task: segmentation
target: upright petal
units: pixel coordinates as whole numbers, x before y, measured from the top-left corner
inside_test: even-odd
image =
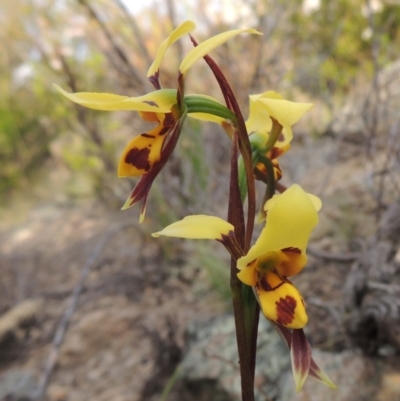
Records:
[[[316,208],[310,197],[299,185],[295,184],[290,187],[282,194],[273,197],[267,204],[269,204],[265,227],[262,231],[260,236],[253,247],[249,250],[248,254],[238,260],[238,264],[239,268],[246,265],[267,252],[289,248],[297,248],[304,254],[312,230],[318,222],[318,216]]]
[[[271,270],[263,274],[259,274],[256,286],[256,289],[262,311],[265,317],[287,328],[296,329],[304,327],[307,324],[308,320],[303,300],[299,292],[293,284],[284,280]]]
[[[298,103],[289,101],[284,99],[280,99],[275,97],[259,97],[258,102],[262,103],[267,108],[269,116],[274,118],[284,127],[290,127],[297,123],[304,114],[311,109],[313,105],[309,103]]]
[[[121,96],[107,93],[92,93],[86,92],[72,93],[68,93],[58,86],[54,85],[55,89],[65,97],[77,104],[91,109],[107,111],[132,110],[142,112],[146,112],[165,113],[171,111],[172,106],[176,103],[176,90],[172,89],[165,89],[154,91],[142,96],[136,97]]]
[[[247,32],[248,33],[261,35],[262,34],[254,29],[239,29],[235,30],[231,30],[215,36],[201,43],[190,51],[183,60],[179,66],[179,70],[181,74],[185,74],[192,66],[196,62],[207,54],[214,49],[224,43],[231,38],[241,33]]]
[[[272,127],[272,121],[268,112],[268,110],[263,103],[259,102],[258,100],[262,95],[250,95],[249,97],[250,101],[249,106],[249,117],[246,122],[246,127],[249,134],[254,133],[269,133]]]
[[[150,67],[147,73],[147,78],[155,75],[159,69],[162,60],[164,56],[166,51],[169,47],[183,36],[188,33],[194,30],[196,26],[192,21],[185,21],[179,26],[169,35],[167,39],[164,40],[158,49],[155,59],[153,63]]]
[[[191,216],[186,216],[185,218],[166,227],[162,231],[151,234],[154,237],[164,236],[193,239],[209,239],[222,240],[224,235],[225,237],[234,231],[234,226],[219,217],[204,215],[193,215]]]

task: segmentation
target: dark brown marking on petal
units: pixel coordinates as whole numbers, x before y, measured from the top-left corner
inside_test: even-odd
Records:
[[[159,131],[158,136],[162,136],[169,132],[171,129],[171,127],[169,126],[163,126],[163,128]]]
[[[282,132],[279,136],[277,141],[280,142],[284,142],[285,138],[284,134]]]
[[[297,304],[296,300],[293,297],[289,296],[284,297],[286,298],[282,298],[276,302],[277,322],[278,323],[284,326],[286,326],[291,323],[294,319],[295,315],[295,311]]]
[[[293,247],[290,247],[286,248],[280,250],[283,252],[290,252],[300,254],[302,253],[300,249]]]
[[[271,286],[267,280],[265,274],[260,274],[260,272],[257,272],[258,274],[256,287],[261,289],[267,292],[276,290],[278,288],[282,285],[285,283],[283,282],[274,287]]]
[[[150,170],[149,155],[150,151],[148,148],[140,149],[138,148],[134,148],[129,150],[125,157],[125,163],[130,164],[135,167],[139,169],[145,170],[146,172]]]
[[[268,154],[268,158],[271,160],[278,158],[282,153],[284,153],[281,149],[277,147],[273,147]]]
[[[158,104],[156,102],[152,101],[143,101],[143,103],[153,106],[158,107]]]
[[[155,136],[150,134],[144,133],[140,135],[143,137],[150,138],[155,138]]]
[[[166,126],[173,126],[175,124],[176,120],[172,113],[167,113],[164,118],[163,125]]]

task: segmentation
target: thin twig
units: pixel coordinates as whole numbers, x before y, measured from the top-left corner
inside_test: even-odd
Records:
[[[117,5],[123,12],[131,28],[140,50],[141,54],[145,58],[147,65],[151,65],[152,59],[144,41],[142,33],[139,26],[136,21],[134,17],[128,10],[124,2],[120,0],[114,0]]]
[[[116,41],[111,33],[108,28],[99,17],[94,9],[87,0],[78,0],[79,3],[85,7],[88,11],[90,15],[98,24],[111,45],[112,49],[125,66],[129,74],[130,79],[130,83],[135,83],[137,88],[141,88],[144,86],[144,82],[140,75],[137,71],[136,68],[130,61],[124,50],[122,48]]]

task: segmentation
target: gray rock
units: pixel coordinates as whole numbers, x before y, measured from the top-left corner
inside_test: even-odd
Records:
[[[37,387],[37,381],[32,372],[25,370],[19,370],[15,369],[7,372],[0,376],[0,400],[25,401],[31,400],[32,395]]]
[[[338,388],[334,390],[310,377],[300,393],[296,395],[294,381],[292,375],[289,350],[272,327],[269,322],[261,317],[260,321],[255,384],[256,401],[272,400],[277,401],[352,401],[374,400],[374,394],[378,391],[380,383],[379,367],[375,360],[364,356],[358,350],[349,350],[339,353],[326,352],[313,349],[312,353],[315,360],[323,370],[327,372]],[[189,327],[189,348],[183,359],[181,367],[181,380],[189,386],[196,384],[198,393],[208,391],[212,394],[227,394],[229,398],[217,398],[222,400],[237,401],[241,400],[239,370],[233,316],[225,315],[206,322],[198,322]],[[207,388],[199,389],[202,384]]]
[[[234,321],[233,316],[225,315],[207,322],[196,322],[189,329],[189,348],[182,362],[181,368],[182,374],[182,380],[188,383],[194,382],[207,381],[208,385],[212,382],[223,391],[229,394],[232,400],[241,400],[240,379]],[[264,318],[260,320],[256,373],[255,376],[256,400],[265,401],[266,396],[274,400],[279,393],[281,387],[287,385],[287,377],[283,374],[291,370],[289,351],[270,325]],[[293,378],[289,384],[293,386]]]

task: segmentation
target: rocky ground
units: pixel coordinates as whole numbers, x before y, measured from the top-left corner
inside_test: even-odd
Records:
[[[0,234],[0,400],[99,401],[195,400],[232,401],[239,400],[238,368],[232,319],[226,302],[198,259],[193,260],[194,246],[188,242],[155,240],[149,234],[160,227],[149,217],[141,227],[137,223],[137,210],[121,212],[88,201],[79,203],[58,202],[37,204],[21,223],[3,225]],[[381,241],[374,240],[380,221],[370,169],[359,143],[334,136],[315,142],[302,136],[290,159],[282,163],[288,181],[299,181],[310,191],[322,197],[324,206],[320,224],[312,240],[308,267],[294,280],[306,299],[310,320],[307,331],[316,359],[338,385],[336,392],[310,380],[299,395],[294,394],[288,351],[265,321],[260,326],[259,358],[256,378],[257,400],[395,401],[400,399],[400,341],[379,331],[380,319],[360,332],[371,294],[371,281],[383,300],[398,295],[399,243],[392,240],[385,257],[386,271],[372,253],[365,253]],[[392,177],[384,189],[382,210],[393,201],[395,184]],[[388,317],[384,323],[392,328],[395,320]],[[370,263],[360,259],[361,254],[369,254]],[[370,273],[385,270],[386,277]],[[357,282],[348,277],[362,277]],[[226,294],[227,283],[221,283]]]

